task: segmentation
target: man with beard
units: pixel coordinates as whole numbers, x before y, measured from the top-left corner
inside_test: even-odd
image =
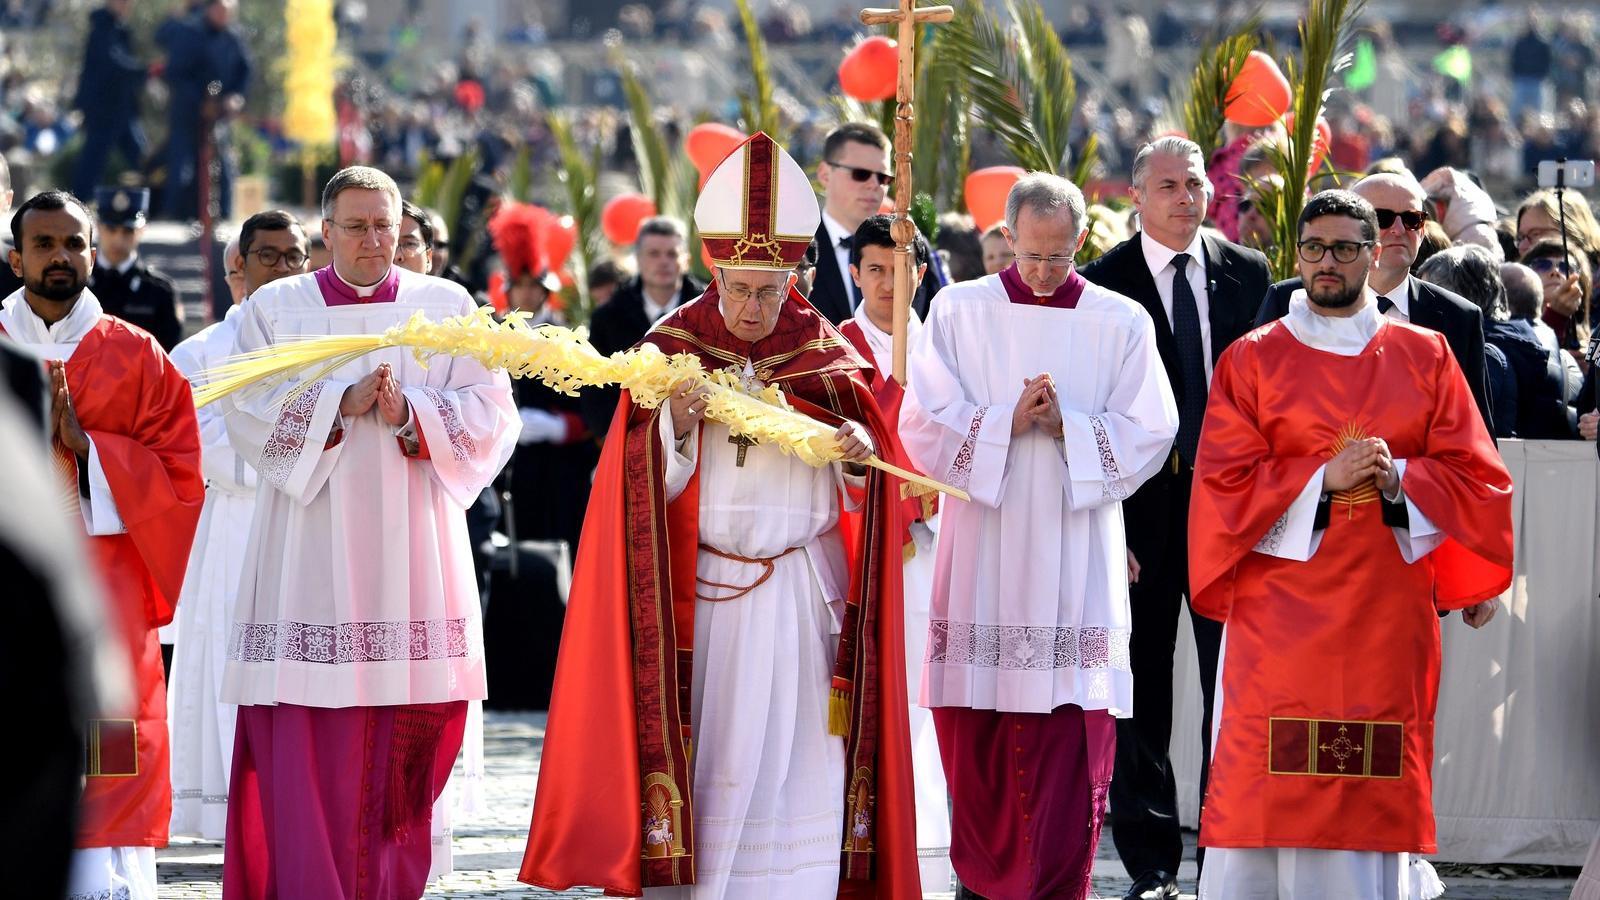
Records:
[[[1486,382],[1483,315],[1478,307],[1456,294],[1411,276],[1411,270],[1419,251],[1427,218],[1426,191],[1409,173],[1379,173],[1362,178],[1350,189],[1374,207],[1381,253],[1374,256],[1369,279],[1380,314],[1443,333],[1465,377],[1484,423],[1493,422]],[[1287,312],[1291,295],[1305,285],[1296,277],[1270,286],[1255,319],[1257,326],[1282,317]]]
[[[1444,336],[1381,314],[1367,275],[1382,252],[1374,207],[1353,192],[1326,191],[1309,200],[1299,220],[1298,259],[1306,288],[1292,294],[1287,316],[1236,341],[1217,363],[1196,467],[1190,518],[1190,577],[1196,611],[1225,623],[1217,734],[1199,841],[1209,849],[1200,887],[1201,900],[1260,900],[1355,897],[1394,900],[1436,897],[1443,889],[1425,861],[1411,857],[1437,850],[1431,800],[1432,736],[1440,674],[1440,610],[1462,609],[1466,623],[1479,628],[1495,615],[1497,595],[1511,583],[1511,483]]]
[[[225,831],[228,785],[237,711],[233,705],[220,702],[222,678],[234,604],[255,505],[257,478],[254,468],[232,447],[220,405],[197,409],[206,492],[197,539],[190,555],[174,629],[179,640],[173,657],[169,705],[172,731],[173,832],[221,841]],[[308,238],[298,219],[284,210],[269,210],[246,219],[237,238],[243,292],[223,319],[182,342],[172,351],[172,362],[193,384],[203,383],[202,374],[226,362],[238,334],[240,302],[267,283],[306,271]]]
[[[91,562],[108,593],[107,607],[131,664],[136,706],[123,717],[90,720],[86,725],[87,761],[70,896],[156,896],[155,848],[166,845],[171,802],[164,678],[156,629],[172,619],[203,498],[199,439],[189,385],[148,333],[106,314],[86,284],[94,262],[92,214],[77,198],[60,190],[31,197],[13,216],[10,266],[25,284],[0,303],[0,335],[49,362],[51,447],[64,508],[85,534]]]

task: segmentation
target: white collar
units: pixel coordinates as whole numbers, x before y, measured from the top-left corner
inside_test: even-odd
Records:
[[[1180,251],[1175,251],[1156,240],[1146,231],[1140,231],[1142,253],[1153,278],[1168,266]],[[1201,234],[1198,230],[1188,246],[1182,251],[1190,256],[1190,261],[1204,266],[1204,254]]]
[[[120,275],[125,275],[137,263],[138,255],[136,250],[129,257],[120,264],[113,266],[106,263],[98,256],[96,260],[96,267],[106,269],[109,271],[113,270]]]
[[[873,324],[866,311],[866,303],[862,302],[854,313],[853,318],[861,329],[874,358],[873,361],[886,375],[888,371],[884,364],[892,359],[893,335]],[[907,337],[908,343],[915,338],[922,324],[915,310],[908,310]]]
[[[665,304],[659,304],[652,300],[641,278],[639,286],[641,299],[647,314],[652,318],[659,318],[667,311],[674,308],[679,304],[682,292],[681,281],[671,296]]]
[[[839,244],[842,239],[853,238],[854,231],[846,228],[828,213],[825,208],[821,213],[821,220],[830,237],[830,249],[836,251],[840,249]]]
[[[1295,338],[1309,347],[1343,356],[1355,356],[1363,352],[1384,324],[1386,317],[1377,311],[1376,294],[1366,285],[1363,292],[1363,308],[1348,318],[1324,315],[1312,310],[1304,288],[1298,289],[1291,295],[1288,311],[1283,321]]]
[[[336,266],[329,265],[334,273],[336,278],[355,291],[357,296],[363,298],[373,296],[388,277],[387,271],[385,275],[372,285],[364,286],[355,285],[344,278],[338,271]]]
[[[31,309],[24,296],[24,289],[18,289],[0,304],[0,324],[15,342],[29,346],[49,358],[62,358],[51,353],[48,348],[61,346],[74,347],[87,335],[103,314],[101,304],[89,289],[85,288],[67,316],[49,326]]]
[[[1408,321],[1411,317],[1410,306],[1412,276],[1408,274],[1392,292],[1385,295],[1405,317]]]

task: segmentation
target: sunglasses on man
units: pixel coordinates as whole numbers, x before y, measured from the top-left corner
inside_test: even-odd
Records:
[[[894,179],[893,175],[870,169],[848,166],[830,161],[824,161],[830,166],[847,172],[854,182],[865,182],[875,177],[880,185],[892,185]]]
[[[1385,209],[1375,209],[1378,228],[1384,230],[1390,228],[1398,217],[1406,231],[1416,231],[1421,229],[1427,219],[1427,212],[1414,210],[1400,211]]]

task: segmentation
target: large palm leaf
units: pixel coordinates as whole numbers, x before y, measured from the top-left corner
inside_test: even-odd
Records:
[[[1222,143],[1224,117],[1229,89],[1249,54],[1258,44],[1257,32],[1261,23],[1259,15],[1252,15],[1232,30],[1206,42],[1197,57],[1195,70],[1188,84],[1188,91],[1180,106],[1184,129],[1190,139],[1199,145],[1208,159]]]
[[[1293,277],[1297,268],[1298,221],[1305,202],[1307,186],[1313,174],[1309,171],[1316,138],[1316,122],[1323,112],[1334,75],[1350,64],[1352,56],[1347,50],[1351,37],[1351,25],[1364,8],[1365,0],[1310,0],[1307,14],[1299,25],[1301,56],[1287,60],[1286,74],[1291,84],[1293,123],[1283,144],[1273,147],[1270,152],[1283,185],[1254,183],[1276,252],[1271,261],[1274,276],[1280,280]]]
[[[600,207],[597,184],[597,174],[600,169],[600,148],[596,141],[587,154],[579,146],[570,122],[564,113],[555,112],[548,117],[549,128],[556,140],[561,164],[556,176],[566,191],[569,209],[578,234],[572,253],[572,271],[575,289],[564,292],[570,323],[574,325],[586,323],[592,310],[587,279],[589,269],[604,253],[604,239],[600,224]]]
[[[762,130],[781,146],[786,143],[786,134],[775,98],[774,85],[765,41],[748,0],[735,0],[747,45],[751,89],[739,91],[742,128],[748,135]]]
[[[954,20],[942,30],[936,66],[951,66],[964,74],[968,97],[976,118],[1000,139],[1020,167],[1060,174],[1069,156],[1068,134],[1076,103],[1076,86],[1069,55],[1036,0],[1008,0],[1009,24],[1003,24],[978,0],[963,0]]]

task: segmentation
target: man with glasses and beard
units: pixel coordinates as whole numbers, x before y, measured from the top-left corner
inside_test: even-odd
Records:
[[[1425,190],[1410,174],[1381,173],[1362,178],[1350,190],[1374,207],[1382,253],[1374,258],[1369,283],[1376,296],[1378,312],[1402,322],[1407,322],[1443,333],[1465,377],[1484,423],[1493,423],[1486,383],[1483,315],[1479,308],[1459,295],[1414,277],[1410,272],[1419,250],[1427,217]],[[1270,286],[1255,319],[1257,326],[1285,316],[1291,295],[1305,286],[1297,277]]]
[[[155,848],[167,845],[171,798],[165,687],[156,629],[172,619],[203,498],[200,443],[189,385],[149,333],[105,313],[87,283],[95,258],[93,216],[80,200],[63,191],[47,191],[26,201],[11,219],[10,267],[24,285],[0,303],[0,337],[44,360],[50,383],[49,430],[60,496],[69,519],[78,524],[90,562],[106,592],[106,611],[132,665],[133,708],[84,723],[87,752],[70,896],[156,896]]]
[[[860,290],[850,274],[850,249],[855,231],[867,217],[880,213],[893,179],[891,145],[886,135],[873,124],[847,123],[836,128],[824,139],[822,159],[817,168],[817,182],[822,186],[824,197],[821,221],[815,233],[819,251],[809,303],[836,326],[850,319],[861,301]],[[934,266],[929,266],[912,301],[913,308],[925,319],[929,301],[941,286]]]
[[[1382,314],[1368,275],[1385,250],[1371,203],[1348,191],[1326,191],[1309,200],[1299,220],[1298,265],[1306,287],[1292,293],[1286,316],[1235,341],[1216,366],[1195,472],[1190,521],[1190,582],[1196,611],[1225,623],[1215,744],[1199,842],[1208,849],[1200,900],[1261,900],[1358,897],[1391,900],[1437,897],[1444,888],[1421,855],[1437,850],[1431,800],[1432,734],[1440,677],[1440,610],[1459,609],[1473,628],[1489,622],[1512,575],[1511,482],[1443,335]]]
[[[171,704],[173,808],[171,831],[218,841],[224,838],[230,768],[233,754],[236,707],[221,701],[222,675],[247,538],[254,512],[257,477],[254,467],[233,449],[219,405],[197,409],[206,492],[198,533],[190,555],[174,628],[176,640],[170,683]],[[239,303],[267,283],[304,272],[307,265],[307,235],[298,220],[285,210],[268,210],[246,219],[236,241],[240,253],[243,294],[222,319],[180,343],[170,354],[174,365],[195,385],[203,383],[203,374],[225,362],[235,343],[241,318]]]

